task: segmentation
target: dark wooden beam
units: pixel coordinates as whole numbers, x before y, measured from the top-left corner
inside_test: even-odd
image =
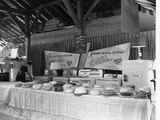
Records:
[[[2,23],[7,20],[10,19],[10,16],[5,16],[7,17],[4,17],[0,19],[0,23]]]
[[[64,5],[59,3],[60,4],[56,4],[64,11],[68,11],[67,10]]]
[[[75,25],[78,26],[80,25],[80,23],[78,19],[72,6],[70,0],[62,0],[67,10],[66,12],[67,12],[74,22]]]
[[[83,19],[86,20],[93,10],[96,6],[101,0],[94,0],[93,4],[92,4],[84,16]]]
[[[26,9],[24,8],[26,7],[24,7],[16,0],[10,0],[10,2],[18,8]]]
[[[5,34],[5,37],[9,37],[11,35],[7,34],[6,35],[7,31],[2,29],[1,27],[0,30],[2,34],[3,32],[3,38]],[[1,36],[2,38],[2,35]]]
[[[85,27],[86,29],[85,22],[83,19],[83,10],[82,3],[83,5],[82,1],[83,2],[82,0],[78,0],[77,3],[77,15],[80,22],[80,26],[81,34],[84,34],[85,32]]]
[[[36,18],[39,23],[43,23],[44,22],[43,18],[40,17],[40,13],[36,11],[33,13],[32,14],[32,19],[34,17],[35,20]]]
[[[77,0],[77,15],[80,22],[82,19],[82,1],[81,0]]]
[[[29,14],[25,16],[25,32],[26,30],[25,35],[27,39],[26,42],[26,51],[27,61],[31,61],[31,29],[30,24],[31,16]]]
[[[56,0],[49,2],[45,4],[41,4],[41,5],[30,10],[31,11],[39,10],[43,8],[49,7],[50,6],[54,6],[52,5],[57,4],[61,1],[59,0]]]
[[[23,39],[26,37],[23,35],[19,35],[21,36],[11,36],[4,39],[7,41],[18,39],[20,40],[20,38],[23,43],[25,41]],[[1,29],[0,28],[0,30],[1,30]]]
[[[67,23],[68,19],[66,20],[66,17],[65,17],[67,15],[67,18],[69,15],[66,13],[66,9],[65,8],[61,10],[59,9],[57,7],[60,7],[61,8],[61,6],[58,5],[58,6],[56,7],[56,6],[55,7],[51,8],[51,10],[54,10],[54,12],[56,15],[58,15],[58,16],[56,16],[60,22],[64,23],[64,24]],[[63,14],[63,11],[66,15]],[[63,7],[63,6],[62,6]],[[59,16],[59,17],[58,16]],[[72,18],[71,19],[72,19]]]
[[[55,16],[46,8],[44,8],[45,12],[52,18]]]
[[[135,1],[136,0],[121,0],[121,32],[132,33],[138,33],[138,35],[140,31],[139,16],[138,6]]]
[[[9,15],[13,21],[21,30],[25,35],[25,31],[24,24],[18,20],[16,16],[12,14],[9,14]]]
[[[31,7],[31,3],[30,5],[29,1],[25,0],[20,0],[28,6]]]
[[[17,6],[15,6],[11,3],[9,2],[11,1],[5,0],[1,0],[1,4],[9,8],[15,8]]]
[[[29,3],[27,1],[23,0],[18,0],[17,2],[22,6],[24,7],[22,8],[26,8],[29,9],[30,7]],[[16,0],[14,0],[14,1],[15,1]]]
[[[6,4],[4,5],[8,7],[6,7],[2,6],[0,8],[0,12],[7,13],[11,13],[17,15],[25,15],[31,13],[35,12],[34,11],[42,9],[47,7],[52,6],[55,4],[57,4],[61,1],[59,0],[54,0],[56,1],[49,2],[45,4],[41,4],[40,6],[30,9],[17,8],[19,9],[12,8],[9,6],[3,1],[3,4]],[[17,2],[16,4],[18,4]]]
[[[23,15],[27,13],[26,10],[22,9],[17,9],[4,7],[0,7],[0,12],[7,13],[11,13],[17,15]]]
[[[7,33],[9,36],[13,36],[16,35],[4,26],[1,24],[0,25],[0,29],[4,31],[6,35]]]
[[[3,5],[4,6],[0,6],[0,12],[7,13],[12,13],[16,15],[21,15],[25,13],[27,11],[24,9],[20,9],[14,8],[8,5],[6,0],[1,0],[1,2]]]
[[[8,21],[8,24],[11,24],[9,25],[15,29],[15,31],[16,31],[20,33],[21,34],[23,34],[22,30],[18,27],[14,21],[12,20],[13,21]]]
[[[12,28],[9,24],[5,23],[0,25],[2,25],[2,26],[15,35],[19,35],[19,31],[18,33],[13,27]]]

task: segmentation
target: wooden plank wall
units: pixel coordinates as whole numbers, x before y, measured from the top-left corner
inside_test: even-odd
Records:
[[[75,52],[75,40],[73,39],[68,39],[70,40],[66,40],[59,42],[53,43],[49,43],[34,45],[31,48],[33,65],[33,69],[34,75],[42,75],[44,71],[45,66],[44,53],[45,50],[56,51],[62,51],[71,52]],[[91,49],[89,50],[94,50],[102,48],[104,48],[120,44],[128,42],[133,42],[136,36],[135,34],[121,33],[110,33],[112,34],[100,35],[93,36],[87,37],[86,41],[91,43]],[[145,32],[141,32],[140,34],[144,36],[146,41],[146,46],[147,47],[143,48],[143,59],[155,60],[155,31],[147,31]],[[136,48],[131,48],[130,59],[133,59],[137,58],[137,51],[134,49]]]

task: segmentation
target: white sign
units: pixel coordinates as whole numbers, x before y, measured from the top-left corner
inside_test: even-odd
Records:
[[[124,43],[126,44],[122,44],[115,46],[107,48],[96,50],[88,53],[88,55],[85,65],[85,67],[90,68],[95,68],[106,69],[117,70],[121,70],[122,68],[122,61],[127,60],[129,59],[130,47],[130,43]]]
[[[79,54],[75,54],[71,53],[63,52],[47,51],[45,51],[45,52],[46,68],[51,69],[49,68],[54,69],[59,69],[68,68],[77,67],[79,59]]]
[[[14,58],[18,57],[18,48],[13,48],[12,50],[11,48],[10,58]]]
[[[79,72],[79,76],[82,77],[90,77],[92,78],[95,77],[93,78],[98,77],[102,77],[103,75],[103,70],[98,70],[84,69],[80,69]]]

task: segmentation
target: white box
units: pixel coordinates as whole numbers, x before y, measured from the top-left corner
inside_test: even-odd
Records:
[[[127,81],[125,82],[123,78],[123,84],[135,85],[136,88],[145,88],[150,87],[150,89],[153,85],[150,80],[154,79],[153,70],[153,61],[149,60],[127,60],[122,63],[122,72],[123,76],[126,75],[127,77]]]

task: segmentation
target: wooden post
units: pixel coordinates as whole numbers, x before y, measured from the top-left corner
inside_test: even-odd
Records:
[[[138,4],[137,6],[136,0],[121,0],[121,32],[128,33],[132,35],[135,35],[135,38],[132,38],[131,43],[132,47],[134,46],[136,48],[138,46],[140,38],[139,39],[140,34],[140,30],[139,17]],[[138,57],[138,53],[137,49],[134,49],[136,54],[135,53],[134,58],[137,58]]]
[[[27,61],[31,61],[31,49],[30,51],[31,47],[31,37],[30,24],[30,15],[26,15],[25,22],[25,28],[26,42],[26,53]]]
[[[75,38],[75,42],[76,52],[79,53],[85,53],[86,51],[86,35],[84,34],[79,34],[81,35],[77,35]]]
[[[135,0],[121,0],[121,32],[132,33],[138,33],[140,32],[139,17],[138,5],[137,5]]]

